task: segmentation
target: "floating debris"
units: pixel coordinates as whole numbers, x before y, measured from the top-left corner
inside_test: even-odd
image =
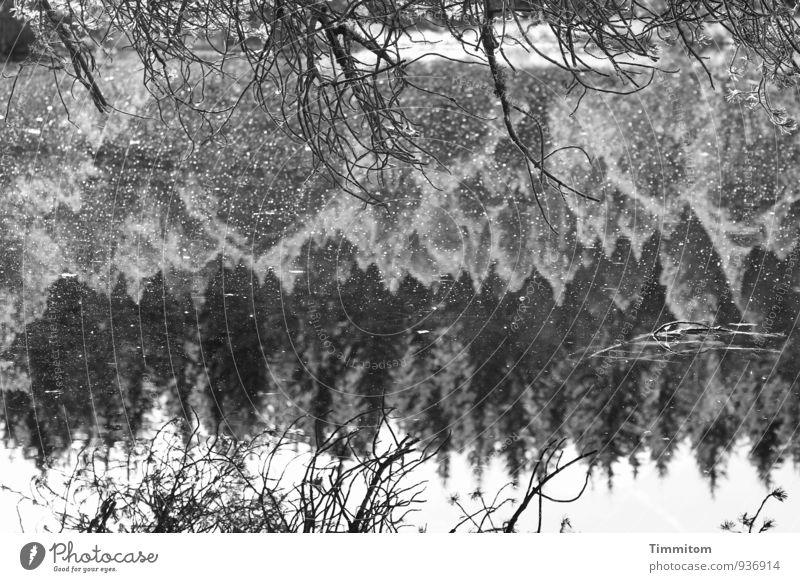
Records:
[[[691,355],[712,351],[745,351],[753,353],[779,353],[786,338],[785,334],[754,331],[755,323],[735,323],[724,325],[713,325],[708,323],[691,321],[671,321],[660,326],[650,333],[638,336],[628,341],[620,342],[592,353],[588,358],[601,357],[612,359],[632,359],[653,361],[653,350],[656,354]]]

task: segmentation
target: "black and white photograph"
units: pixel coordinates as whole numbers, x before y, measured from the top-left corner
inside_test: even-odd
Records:
[[[9,581],[40,572],[157,576],[154,554],[129,543],[123,556],[93,545],[123,543],[132,534],[194,534],[395,533],[439,543],[437,534],[511,533],[569,546],[588,534],[639,534],[640,581],[671,567],[655,560],[720,562],[725,543],[752,544],[800,533],[800,98],[800,14],[791,0],[0,0],[0,531],[11,536]],[[782,580],[790,565],[759,549],[729,567],[754,579]],[[690,545],[695,533],[720,545]]]

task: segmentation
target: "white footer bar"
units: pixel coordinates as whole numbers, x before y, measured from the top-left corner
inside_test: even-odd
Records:
[[[332,582],[433,580],[441,575],[452,581],[527,580],[557,579],[568,580],[659,581],[682,580],[800,580],[800,534],[566,534],[456,535],[434,534],[364,535],[231,534],[221,535],[161,534],[72,534],[66,535],[0,534],[0,580],[86,580],[128,581],[183,579],[249,581],[254,574],[265,580],[291,581],[320,580]]]

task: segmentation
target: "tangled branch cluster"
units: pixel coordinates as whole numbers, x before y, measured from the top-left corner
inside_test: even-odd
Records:
[[[433,450],[418,449],[414,437],[397,438],[385,420],[381,424],[389,431],[391,443],[379,443],[377,433],[370,454],[358,454],[355,441],[363,437],[361,429],[338,427],[310,452],[298,452],[298,433],[290,428],[280,434],[268,430],[249,440],[238,440],[222,435],[202,436],[197,428],[183,437],[173,430],[181,421],[168,422],[148,443],[146,451],[131,450],[123,460],[110,458],[109,453],[90,446],[81,451],[71,473],[62,482],[44,477],[35,480],[31,495],[23,496],[27,501],[53,509],[62,530],[86,532],[349,532],[391,532],[399,530],[409,512],[419,503],[424,483],[408,477],[434,454]]]
[[[513,533],[517,531],[519,520],[533,501],[538,504],[537,534],[542,532],[543,504],[545,500],[556,503],[570,503],[578,500],[583,494],[589,483],[590,471],[586,472],[582,486],[576,494],[570,497],[556,497],[544,491],[545,485],[567,469],[585,460],[593,458],[597,451],[585,452],[571,459],[567,463],[562,463],[566,441],[562,439],[548,444],[539,454],[532,468],[530,477],[519,504],[514,497],[504,496],[506,487],[500,489],[490,501],[480,489],[472,493],[471,498],[479,503],[478,509],[474,511],[467,510],[457,496],[453,496],[450,501],[462,511],[462,519],[452,528],[451,533],[455,533],[464,525],[471,526],[473,532],[486,533],[500,532],[505,533]],[[496,520],[502,509],[507,506],[516,506],[509,519],[502,521]],[[562,533],[570,521],[565,517],[561,523]]]
[[[769,101],[768,86],[793,87],[797,81],[798,26],[793,0],[171,0],[18,0],[18,13],[28,19],[48,46],[59,42],[66,50],[60,61],[88,90],[97,108],[108,110],[86,39],[102,47],[111,39],[133,48],[144,67],[145,84],[161,103],[178,105],[178,112],[198,114],[210,133],[221,131],[234,108],[249,94],[274,125],[307,145],[317,169],[337,186],[369,203],[383,202],[375,193],[387,170],[401,165],[425,172],[438,163],[426,147],[412,113],[404,108],[404,92],[411,89],[430,93],[413,74],[414,65],[433,57],[468,63],[487,71],[502,112],[504,127],[525,164],[536,201],[545,188],[584,196],[548,170],[547,159],[556,152],[534,151],[518,135],[515,124],[528,115],[509,97],[508,70],[515,68],[506,53],[513,48],[538,56],[571,76],[570,90],[582,97],[588,90],[630,94],[650,84],[659,68],[659,45],[678,44],[709,72],[705,51],[713,33],[722,35],[736,47],[730,73],[740,74],[746,62],[759,73],[746,89],[733,91],[731,97],[765,109],[777,125],[789,132],[795,122]],[[209,85],[224,79],[235,96],[223,105],[206,95]],[[423,54],[404,51],[412,45],[423,46]],[[436,94],[458,106],[455,96]]]
[[[302,432],[290,428],[280,434],[269,430],[249,440],[237,440],[219,435],[204,437],[195,429],[186,436],[175,430],[181,421],[168,422],[142,450],[132,450],[122,459],[113,459],[108,452],[94,447],[84,448],[63,481],[47,474],[34,480],[30,494],[17,493],[22,500],[45,508],[58,519],[61,531],[161,533],[254,532],[340,532],[359,533],[394,532],[408,526],[408,514],[420,510],[426,482],[418,469],[440,452],[436,447],[422,446],[414,436],[398,437],[384,411],[377,427],[352,428],[362,417],[355,418],[321,438],[316,447],[301,453],[297,445]],[[516,531],[518,520],[535,498],[539,500],[539,531],[541,527],[542,501],[569,502],[581,496],[588,480],[588,468],[583,488],[571,499],[558,499],[544,492],[544,485],[561,472],[594,455],[589,452],[561,465],[564,442],[547,445],[533,467],[531,479],[519,502],[503,488],[489,505],[481,498],[481,508],[465,515],[452,531],[468,523],[478,526],[474,531]],[[499,511],[507,506],[516,508],[501,528],[493,526]],[[361,446],[366,433],[374,435],[366,453]]]

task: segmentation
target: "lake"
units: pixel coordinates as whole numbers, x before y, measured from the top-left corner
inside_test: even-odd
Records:
[[[384,206],[367,206],[335,189],[313,170],[309,155],[245,103],[215,140],[190,148],[184,135],[165,129],[123,57],[107,74],[119,112],[102,122],[86,103],[72,102],[69,120],[47,74],[31,72],[21,79],[1,139],[0,356],[2,443],[9,466],[38,475],[69,464],[70,452],[84,445],[124,448],[144,439],[170,417],[241,438],[297,420],[309,445],[358,414],[366,436],[381,407],[390,408],[399,428],[441,448],[430,466],[430,514],[413,518],[433,530],[451,522],[446,494],[523,479],[537,451],[554,439],[566,439],[573,452],[596,450],[588,492],[572,506],[552,508],[546,525],[553,530],[563,512],[582,530],[707,531],[759,503],[769,486],[783,485],[790,497],[777,516],[779,529],[800,532],[800,474],[800,403],[797,318],[800,313],[800,149],[796,138],[779,133],[760,112],[730,103],[694,72],[658,77],[650,88],[634,96],[588,95],[574,114],[558,74],[538,68],[517,73],[514,96],[545,126],[541,136],[530,120],[521,122],[520,135],[535,148],[579,144],[591,157],[569,149],[553,156],[553,168],[600,202],[539,192],[544,214],[535,201],[517,153],[505,136],[489,91],[461,65],[431,65],[417,81],[425,87],[455,90],[471,108],[470,114],[421,95],[411,105],[425,144],[438,160],[428,181],[400,167],[374,189]]]

